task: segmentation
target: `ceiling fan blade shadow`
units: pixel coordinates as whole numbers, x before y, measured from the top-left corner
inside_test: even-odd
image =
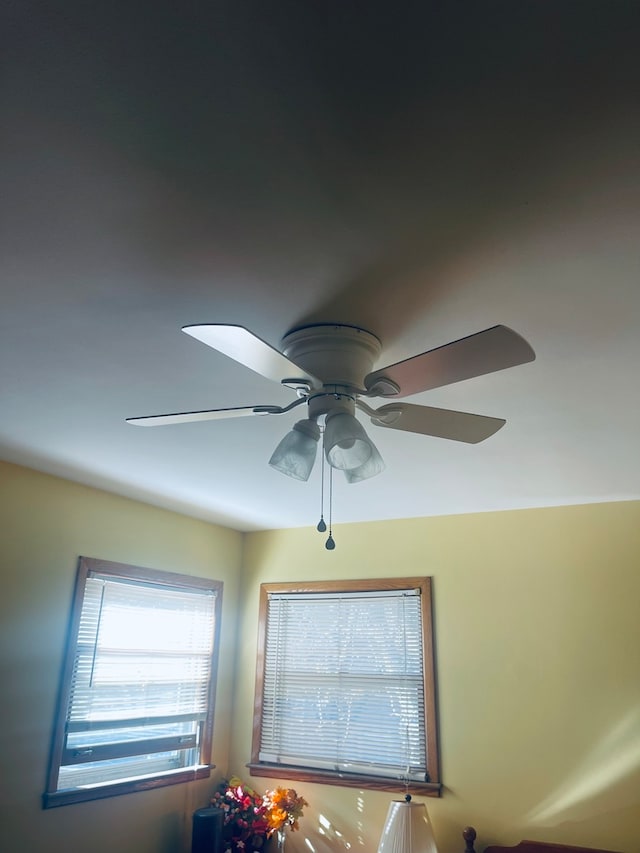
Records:
[[[479,443],[494,434],[507,422],[503,419],[444,409],[405,403],[392,403],[381,407],[371,414],[372,423],[378,426],[473,444]]]
[[[180,413],[130,418],[125,419],[127,423],[142,426],[158,426],[241,417],[256,415],[275,414],[280,414],[305,401],[301,400],[287,407],[271,406],[271,405],[239,407]]]
[[[426,313],[436,307],[441,295],[443,269],[446,265],[448,253],[459,254],[460,248],[456,241],[455,248],[446,246],[447,237],[451,239],[451,227],[448,233],[433,235],[433,225],[425,227],[423,222],[412,229],[403,218],[402,234],[394,242],[387,231],[385,238],[385,254],[379,255],[379,244],[371,248],[368,260],[358,269],[345,272],[345,279],[337,283],[328,282],[323,289],[323,299],[300,319],[297,326],[334,322],[338,317],[340,322],[373,331],[383,341],[398,339],[414,317],[418,307]],[[425,231],[429,232],[429,244],[425,245]]]
[[[365,378],[365,385],[370,396],[390,396],[382,380],[390,380],[401,388],[396,396],[402,397],[494,372],[534,360],[535,352],[524,338],[506,326],[498,325],[370,373]]]
[[[185,333],[229,357],[257,373],[280,384],[286,380],[298,381],[312,385],[321,385],[320,380],[287,358],[279,351],[242,326],[222,324],[197,324],[184,326],[182,329]]]

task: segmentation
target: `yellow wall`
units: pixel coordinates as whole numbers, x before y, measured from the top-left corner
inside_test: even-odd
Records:
[[[240,649],[231,766],[237,774],[247,776],[254,684],[258,586],[263,581],[425,575],[433,575],[443,798],[425,800],[442,853],[464,850],[460,832],[469,823],[479,831],[478,851],[488,842],[516,843],[524,837],[596,846],[632,853],[639,850],[640,782],[640,502],[631,502],[339,526],[334,532],[337,549],[328,553],[314,528],[248,534],[245,552]],[[288,842],[295,850],[339,850],[343,844],[319,834],[320,819],[330,822],[329,838],[337,831],[352,850],[375,851],[389,800],[398,795],[300,783],[296,787],[311,803],[298,834]],[[275,781],[257,777],[252,782],[261,791]]]
[[[43,811],[40,802],[45,783],[53,717],[78,556],[83,555],[218,579],[224,581],[221,649],[213,755],[224,773],[228,762],[235,627],[243,537],[239,533],[0,462],[0,647],[2,660],[0,718],[0,850],[35,853],[179,853],[190,849],[191,817],[194,809],[207,805],[214,781],[208,780]]]
[[[218,774],[234,772],[248,778],[259,584],[267,580],[433,575],[444,797],[426,800],[442,853],[462,851],[461,828],[471,822],[479,831],[478,851],[494,839],[513,844],[525,836],[602,846],[626,853],[637,853],[640,800],[640,502],[623,503],[341,526],[335,528],[336,550],[328,553],[315,529],[242,534],[0,462],[0,615],[2,702],[0,706],[0,850],[35,853],[189,853],[192,810],[207,804]],[[224,580],[222,637],[214,750],[218,769],[214,779],[45,811],[41,809],[54,709],[77,560],[80,554]],[[292,851],[359,850],[374,853],[391,795],[305,784],[297,787],[312,804],[290,844]],[[331,824],[324,839],[318,831],[321,816]],[[261,791],[276,781],[255,778],[254,785]]]

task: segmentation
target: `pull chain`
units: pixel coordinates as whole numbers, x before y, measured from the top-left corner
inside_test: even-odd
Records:
[[[324,491],[325,469],[325,460],[324,447],[323,445],[321,456],[322,456],[321,465],[321,512],[320,519],[317,525],[317,531],[323,533],[327,529],[323,514],[324,506]]]
[[[404,777],[405,789],[405,794],[404,799],[407,803],[411,802],[412,798],[411,794],[409,792],[409,781],[410,765],[408,765],[406,769],[406,773]]]
[[[332,536],[332,513],[333,491],[333,467],[330,465],[329,472],[329,535],[325,543],[325,547],[327,550],[331,550],[335,549],[335,542]]]

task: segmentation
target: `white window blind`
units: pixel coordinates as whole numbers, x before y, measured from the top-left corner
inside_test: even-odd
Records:
[[[379,592],[304,593],[270,594],[268,600],[259,761],[353,773],[427,781],[423,644],[420,590],[394,590]]]
[[[57,791],[163,774],[198,765],[204,727],[209,710],[217,591],[166,585],[91,572],[86,577],[65,721]]]

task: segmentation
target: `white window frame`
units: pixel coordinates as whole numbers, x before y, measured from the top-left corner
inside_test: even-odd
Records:
[[[390,791],[406,791],[426,796],[440,796],[431,585],[430,577],[296,583],[270,583],[261,585],[252,753],[249,767],[253,775]],[[348,678],[318,652],[318,637],[313,628],[300,631],[298,619],[330,629],[329,637],[341,636],[340,643],[349,644],[349,632],[338,627],[339,613],[357,609],[361,620],[371,604],[372,614],[385,606],[385,622],[376,638],[379,650],[391,623],[396,625],[399,633],[389,645],[390,660],[379,654],[372,668],[364,647],[352,655],[353,648],[343,647],[350,660]],[[361,714],[357,728],[349,722],[332,723],[323,703],[327,695],[343,704],[350,714]],[[409,696],[410,713],[398,720],[398,714],[381,714],[379,710],[399,698],[402,705]],[[376,703],[377,712],[367,721],[367,702]],[[288,624],[292,625],[290,637],[274,636]],[[358,747],[349,744],[350,731],[357,731]],[[410,639],[397,642],[402,631],[413,631]],[[380,739],[392,744],[381,757]],[[410,726],[413,734],[399,736],[399,728]],[[355,689],[360,698],[353,702],[353,682],[362,681]],[[331,736],[324,740],[319,733],[328,729]],[[336,754],[330,741],[335,731]],[[324,720],[316,728],[316,715]]]
[[[211,754],[223,582],[91,558],[80,557],[78,567],[43,807],[47,808],[209,777],[211,773]],[[177,636],[190,638],[159,649],[152,640],[154,630],[161,632],[163,615],[195,632]],[[137,625],[148,616],[149,629],[126,641],[125,625]],[[100,680],[93,685],[94,670]]]

